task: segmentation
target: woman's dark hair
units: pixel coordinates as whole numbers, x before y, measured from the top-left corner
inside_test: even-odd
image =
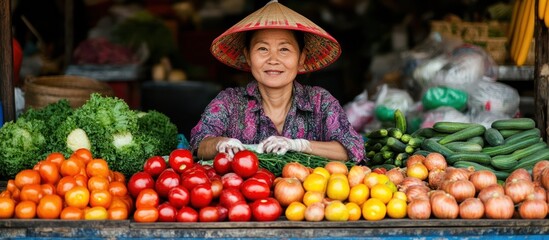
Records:
[[[293,34],[298,44],[298,47],[300,52],[303,51],[305,43],[304,36],[304,32],[300,31],[290,30]],[[256,30],[253,31],[246,31],[245,34],[245,47],[248,51],[250,48],[252,36],[258,31]]]

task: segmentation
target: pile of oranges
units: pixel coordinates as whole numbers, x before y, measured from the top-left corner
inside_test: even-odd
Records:
[[[35,218],[46,219],[97,220],[120,220],[127,219],[133,207],[133,203],[127,189],[125,176],[119,172],[110,170],[106,160],[99,158],[93,158],[92,153],[87,149],[79,149],[66,159],[63,154],[55,152],[48,155],[45,159],[40,161],[31,169],[22,170],[12,179],[8,180],[6,190],[0,193],[0,218],[8,218],[31,219]]]

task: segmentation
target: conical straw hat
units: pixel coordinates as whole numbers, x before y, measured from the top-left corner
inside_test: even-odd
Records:
[[[298,73],[305,73],[315,71],[323,68],[334,62],[341,55],[341,49],[339,43],[329,34],[324,30],[305,17],[274,0],[268,3],[264,6],[246,17],[213,40],[210,50],[213,55],[220,61],[234,68],[246,71],[250,71],[250,67],[245,60],[243,53],[245,46],[245,32],[250,30],[271,29],[282,29],[295,30],[304,32],[304,40],[305,44],[304,48],[308,50],[307,56],[305,61],[304,68],[299,70]]]

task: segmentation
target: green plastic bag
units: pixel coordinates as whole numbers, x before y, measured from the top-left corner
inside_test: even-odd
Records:
[[[430,87],[422,97],[422,103],[425,110],[435,109],[439,107],[446,106],[452,107],[459,111],[462,111],[466,109],[468,96],[467,92],[447,87]]]

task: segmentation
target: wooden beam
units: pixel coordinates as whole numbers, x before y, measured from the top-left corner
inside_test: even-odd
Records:
[[[539,20],[536,15],[535,42],[535,69],[534,73],[535,99],[535,119],[539,129],[540,129],[542,137],[547,141],[547,129],[549,125],[548,119],[549,107],[548,100],[549,102],[549,33],[548,29],[545,25],[543,20]]]
[[[0,95],[3,108],[4,122],[15,120],[15,112],[14,91],[13,80],[14,76],[13,73],[13,58],[11,20],[11,11],[10,0],[0,0],[0,47],[0,71]]]

